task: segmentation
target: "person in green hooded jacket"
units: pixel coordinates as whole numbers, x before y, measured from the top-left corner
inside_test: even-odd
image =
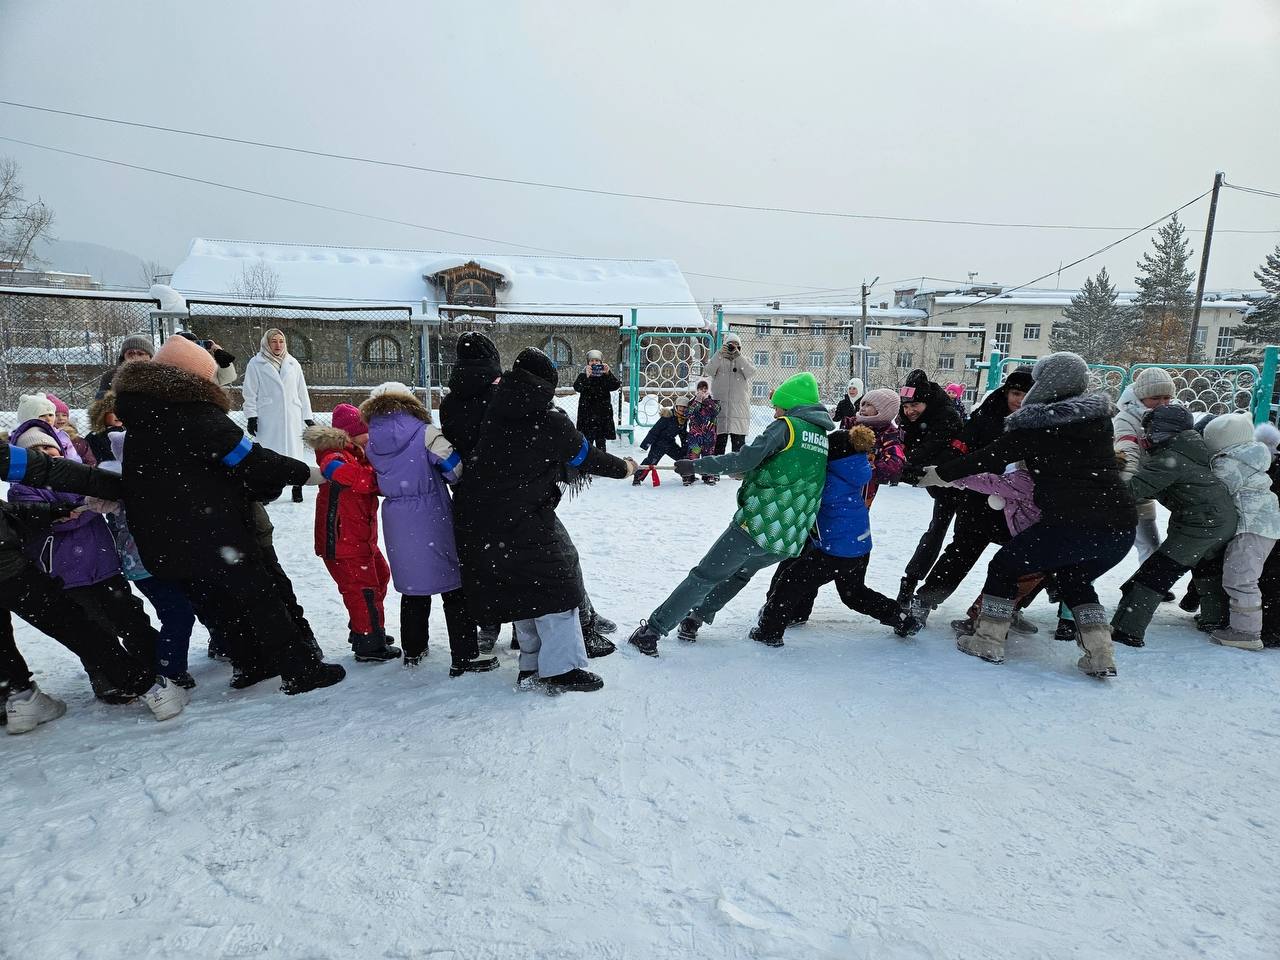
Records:
[[[1211,469],[1209,448],[1194,427],[1191,413],[1185,407],[1170,405],[1147,411],[1143,421],[1147,450],[1141,457],[1137,472],[1126,483],[1135,500],[1157,500],[1170,511],[1166,540],[1141,565],[1124,587],[1112,621],[1112,641],[1135,647],[1143,646],[1146,629],[1169,588],[1188,570],[1193,570],[1193,582],[1201,587],[1202,620],[1216,626],[1227,618],[1224,608],[1214,600],[1220,595],[1213,573],[1215,561],[1236,532],[1237,511],[1228,489]]]
[[[678,637],[693,642],[702,623],[712,623],[715,616],[759,571],[801,553],[820,507],[827,471],[827,435],[835,423],[820,400],[817,379],[807,371],[787,379],[771,395],[775,420],[745,448],[731,453],[676,462],[675,469],[681,476],[731,474],[743,476],[737,508],[730,526],[669,596],[633,633],[628,641],[648,656],[657,656],[657,642],[679,624]]]

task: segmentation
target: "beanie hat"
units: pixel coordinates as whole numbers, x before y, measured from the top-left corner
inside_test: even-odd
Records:
[[[1024,392],[1028,392],[1034,384],[1031,368],[1026,366],[1018,366],[1007,378],[1004,385],[1009,390],[1014,390]]]
[[[69,407],[55,395],[51,393],[46,393],[46,397],[53,405],[55,409],[55,413],[64,415],[69,414]]]
[[[370,391],[370,398],[386,395],[400,395],[412,398],[417,399],[412,389],[403,383],[392,381],[381,383]]]
[[[456,358],[460,361],[491,361],[500,368],[500,354],[494,342],[481,332],[472,331],[462,334],[458,339],[456,347]]]
[[[176,367],[202,379],[215,382],[217,367],[216,362],[209,352],[195,343],[182,337],[174,336],[168,338],[160,349],[154,356],[154,361]]]
[[[785,410],[798,406],[815,404],[819,403],[819,385],[814,375],[806,371],[792,376],[782,382],[772,395],[770,401],[773,406]]]
[[[948,383],[944,389],[948,396],[954,399],[958,399],[962,397],[966,389],[961,384],[955,383]]]
[[[553,387],[558,383],[558,372],[556,366],[544,352],[536,348],[527,347],[518,354],[513,369],[524,373]]]
[[[887,424],[896,418],[900,411],[901,399],[895,391],[885,388],[878,388],[867,392],[864,396],[862,407],[856,416],[857,422],[875,426]],[[866,409],[867,404],[872,405],[878,413],[874,416],[864,415],[861,411]]]
[[[123,339],[121,345],[118,362],[123,362],[125,353],[131,350],[140,350],[145,352],[154,359],[156,352],[152,339],[145,335],[133,335]]]
[[[1044,404],[1081,395],[1087,391],[1089,384],[1087,363],[1078,355],[1072,352],[1063,351],[1053,353],[1039,359],[1034,366],[1032,373],[1034,384],[1024,400],[1025,405]]]
[[[862,398],[865,394],[865,386],[862,378],[855,377],[848,380],[847,392],[852,392],[855,400]]]
[[[368,428],[356,407],[342,402],[336,406],[332,412],[332,426],[347,433],[352,438],[368,434]]]
[[[596,349],[588,350],[587,357],[588,361],[603,361],[603,355],[601,351]]]
[[[1191,413],[1186,407],[1170,404],[1148,411],[1143,420],[1144,428],[1153,443],[1159,444],[1185,431],[1193,429],[1193,418]]]
[[[1280,448],[1280,429],[1270,422],[1266,422],[1257,426],[1255,430],[1255,439],[1264,444],[1269,450],[1274,457],[1279,446]]]
[[[741,337],[736,333],[730,332],[725,335],[723,339],[723,344],[736,343],[740,348],[741,344]]]
[[[909,373],[903,385],[898,391],[900,402],[908,403],[913,402],[927,402],[934,386],[924,371],[917,369]]]
[[[1217,453],[1228,448],[1255,441],[1254,430],[1250,417],[1245,414],[1230,414],[1217,417],[1204,431],[1204,439],[1211,453]]]
[[[1134,395],[1139,401],[1155,397],[1166,396],[1171,398],[1176,395],[1174,381],[1168,372],[1161,367],[1143,368],[1134,379],[1132,386]]]
[[[17,446],[26,449],[41,446],[46,446],[58,449],[61,453],[61,446],[55,436],[43,429],[44,422],[40,420],[38,425],[33,424],[23,431],[15,442]]]
[[[46,394],[21,394],[17,409],[17,418],[19,423],[45,416],[54,415],[56,411],[55,405],[48,399]]]

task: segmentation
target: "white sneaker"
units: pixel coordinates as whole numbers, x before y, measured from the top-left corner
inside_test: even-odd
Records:
[[[66,705],[63,701],[45,694],[34,683],[31,690],[23,694],[11,694],[5,705],[7,733],[16,735],[29,732],[39,725],[57,719],[66,713]]]
[[[182,712],[189,699],[187,691],[162,677],[157,676],[156,683],[142,698],[158,721],[162,721],[174,718]]]

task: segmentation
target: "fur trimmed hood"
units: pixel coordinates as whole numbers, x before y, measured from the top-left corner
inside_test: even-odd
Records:
[[[1045,403],[1024,404],[1020,409],[1005,418],[1005,429],[1009,431],[1057,427],[1102,418],[1111,419],[1115,413],[1115,408],[1110,396],[1102,392],[1096,392]]]
[[[320,424],[305,428],[303,435],[303,440],[306,445],[317,452],[326,452],[344,449],[354,443],[351,437],[345,430]]]
[[[152,360],[148,361],[136,361],[121,365],[112,384],[112,391],[118,396],[123,393],[134,392],[150,395],[168,404],[211,403],[224,413],[230,412],[230,400],[226,393],[213,382],[171,365]]]
[[[374,417],[391,415],[400,412],[405,413],[425,423],[432,423],[431,413],[420,400],[408,393],[386,392],[370,397],[360,405],[360,413],[365,422],[371,424]]]

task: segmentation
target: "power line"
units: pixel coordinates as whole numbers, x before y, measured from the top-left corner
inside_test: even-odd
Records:
[[[1280,199],[1280,192],[1276,192],[1257,188],[1237,185],[1224,181],[1224,185],[1231,189],[1250,194],[1270,197]],[[1227,231],[1218,231],[1222,233]]]
[[[610,190],[535,180],[487,175],[347,154],[342,154],[247,138],[213,134],[181,128],[59,109],[0,99],[0,104],[16,108],[122,126],[285,152],[314,157],[493,183],[522,186],[599,196],[702,207],[827,218],[891,222],[1007,228],[1106,231],[1130,231],[1131,227],[1108,225],[1051,224],[869,214],[729,202],[699,200],[693,198]],[[1223,231],[1222,232],[1265,233],[1280,231]]]

